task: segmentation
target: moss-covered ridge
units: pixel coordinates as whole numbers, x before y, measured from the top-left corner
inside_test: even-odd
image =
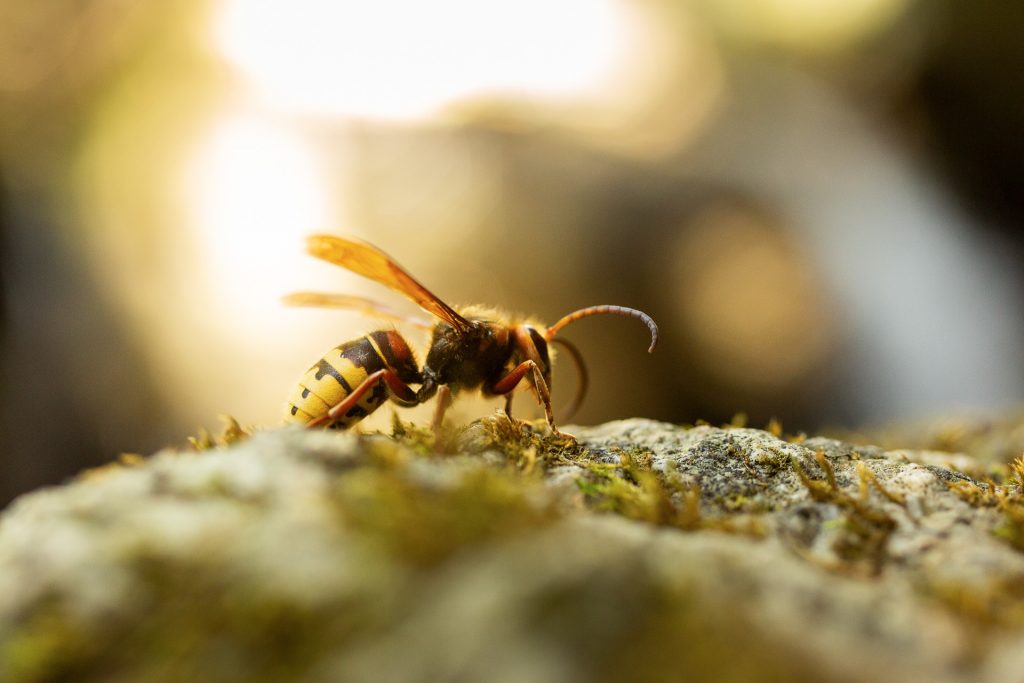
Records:
[[[532,680],[699,680],[1012,680],[1024,672],[1024,558],[1021,549],[1021,469],[1005,468],[985,482],[936,463],[942,456],[854,445],[822,438],[788,440],[754,428],[679,427],[639,419],[574,430],[578,443],[559,442],[499,417],[477,422],[436,449],[429,434],[399,423],[393,436],[281,430],[246,436],[233,425],[222,442],[206,435],[192,449],[129,459],[66,485],[22,497],[0,517],[0,681],[113,680]]]

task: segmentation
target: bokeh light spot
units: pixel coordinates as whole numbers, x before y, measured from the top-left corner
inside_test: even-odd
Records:
[[[266,320],[267,303],[277,301],[287,283],[300,284],[309,264],[301,249],[303,235],[330,225],[330,208],[325,182],[315,156],[302,137],[256,118],[230,117],[218,121],[200,144],[187,170],[186,182],[200,257],[214,297],[232,326]],[[261,326],[261,339],[275,331]]]
[[[301,0],[290,3],[271,3],[252,0],[227,0],[214,24],[214,47],[274,104],[294,110],[329,115],[405,120],[419,119],[462,97],[487,92],[545,94],[562,98],[598,86],[624,57],[625,45],[622,27],[627,12],[618,0],[564,0],[554,3],[536,0],[496,3],[450,0],[422,3],[381,0],[372,3]]]

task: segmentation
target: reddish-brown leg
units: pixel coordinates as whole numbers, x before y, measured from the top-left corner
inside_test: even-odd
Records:
[[[442,430],[444,416],[447,410],[452,405],[452,394],[447,385],[441,385],[438,389],[436,395],[437,402],[432,422],[432,432],[434,436],[434,451],[439,453],[444,451],[446,444]]]
[[[505,402],[504,411],[509,421],[514,423],[511,413],[514,392],[510,391],[505,394]]]
[[[354,390],[340,402],[334,406],[323,416],[308,423],[307,427],[312,428],[333,422],[341,418],[359,402],[367,392],[382,380],[386,383],[392,394],[401,403],[409,405],[416,405],[416,393],[391,370],[386,368],[371,374]]]
[[[441,385],[437,392],[436,398],[437,402],[434,415],[432,422],[432,428],[435,435],[439,437],[445,413],[452,403],[452,397],[451,392],[447,385]]]
[[[574,438],[557,429],[554,420],[550,397],[550,392],[539,367],[534,360],[526,360],[521,363],[487,389],[488,393],[499,395],[506,395],[506,413],[511,406],[508,397],[527,373],[531,373],[532,383],[539,401],[544,409],[547,421],[554,435],[563,439]]]

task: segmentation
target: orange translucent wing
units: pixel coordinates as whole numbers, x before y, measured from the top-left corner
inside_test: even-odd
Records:
[[[426,311],[448,323],[461,332],[467,332],[473,325],[427,289],[382,251],[367,243],[330,235],[312,235],[307,240],[307,250],[311,255],[357,273],[391,288],[405,295]]]
[[[348,308],[375,317],[388,319],[411,324],[424,329],[429,329],[432,325],[429,321],[417,316],[407,314],[369,299],[350,295],[313,292],[294,292],[283,297],[283,302],[288,305],[295,306],[338,308]]]

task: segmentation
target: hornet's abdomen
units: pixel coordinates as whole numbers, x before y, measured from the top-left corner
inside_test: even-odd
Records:
[[[388,366],[381,349],[381,342],[386,342],[385,338],[377,339],[388,332],[375,332],[333,348],[307,371],[289,397],[285,418],[288,423],[306,424],[326,415],[330,409],[339,403],[361,385],[369,375]],[[334,421],[333,426],[344,428],[351,426],[377,409],[389,396],[388,388],[382,380],[365,393],[358,403],[344,415]],[[386,352],[392,352],[389,347]]]

